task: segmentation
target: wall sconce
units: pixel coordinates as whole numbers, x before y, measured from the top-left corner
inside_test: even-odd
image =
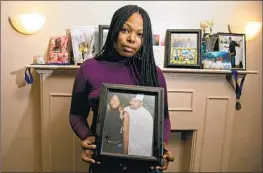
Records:
[[[44,26],[46,21],[46,17],[34,12],[34,13],[21,14],[16,16],[10,17],[9,16],[9,21],[12,27],[18,32],[22,34],[29,35],[35,34],[36,33],[40,31]]]
[[[244,28],[244,32],[246,35],[246,40],[250,40],[257,36],[257,35],[260,31],[262,26],[262,23],[260,22],[248,22]]]
[[[246,34],[246,41],[252,40],[253,38],[257,36],[257,35],[260,31],[262,26],[262,23],[260,22],[248,22],[244,24],[246,25],[245,26],[243,25],[244,26],[238,25],[240,26],[231,25],[231,29],[229,24],[228,26],[229,32],[236,33],[242,33]]]

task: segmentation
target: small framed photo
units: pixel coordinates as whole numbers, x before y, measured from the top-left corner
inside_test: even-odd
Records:
[[[99,49],[101,50],[103,46],[104,45],[107,38],[108,33],[109,29],[110,26],[108,25],[99,25]]]
[[[74,59],[75,64],[80,64],[84,62],[87,59],[93,58],[98,52],[98,27],[96,26],[72,26],[74,27],[70,27],[70,32],[72,44],[72,47]]]
[[[218,50],[221,52],[226,52],[230,53],[232,70],[233,69],[242,70],[246,70],[246,39],[245,34],[237,33],[218,33]]]
[[[169,29],[166,31],[165,46],[165,58],[164,67],[167,68],[201,68],[201,64],[200,55],[201,51],[200,47],[201,41],[201,29]]]
[[[214,51],[212,52],[203,52],[202,55],[202,64],[204,69],[208,69],[223,70],[231,70],[230,54],[228,52],[224,52]]]
[[[115,84],[103,84],[100,97],[99,110],[96,126],[96,143],[97,147],[94,156],[95,159],[101,162],[105,161],[110,162],[115,161],[123,165],[139,164],[151,166],[163,166],[163,161],[162,157],[163,153],[163,119],[164,115],[163,94],[163,88],[155,87],[146,87]]]

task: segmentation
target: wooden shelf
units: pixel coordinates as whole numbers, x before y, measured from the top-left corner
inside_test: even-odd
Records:
[[[178,68],[174,69],[162,68],[162,71],[166,73],[189,73],[206,74],[230,74],[233,72],[230,70],[221,70],[205,69],[184,69]],[[256,71],[249,71],[241,70],[237,72],[240,74],[258,74],[258,72]]]
[[[75,65],[46,65],[36,64],[32,64],[30,65],[25,65],[26,68],[30,68],[42,70],[55,70],[57,69],[66,70],[64,69],[68,70],[73,69],[71,70],[77,69],[81,66]]]
[[[221,70],[203,69],[192,69],[174,68],[162,68],[162,71],[165,73],[188,73],[205,74],[230,74],[233,72],[230,70]],[[79,68],[81,66],[75,65],[41,65],[35,64],[37,65],[25,65],[26,68],[32,68],[40,70],[74,70]],[[259,72],[255,71],[248,70],[244,71],[241,70],[237,72],[240,74],[259,74],[257,73]]]

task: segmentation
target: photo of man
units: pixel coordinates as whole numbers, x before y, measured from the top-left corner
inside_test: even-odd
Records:
[[[233,40],[232,41],[232,37],[230,37],[228,38],[229,42],[229,45],[227,46],[225,46],[225,48],[229,48],[229,50],[228,50],[230,54],[231,58],[231,65],[233,69],[235,66],[236,57],[235,59],[236,55],[236,47],[240,47],[240,44]]]
[[[124,108],[123,136],[124,154],[142,156],[152,156],[152,152],[153,132],[153,117],[149,111],[143,106],[143,101],[145,96],[141,94],[137,94],[136,96],[131,98],[130,103],[130,105]]]
[[[58,53],[62,51],[61,49],[62,43],[61,45],[62,42],[60,37],[59,36],[56,40],[55,38],[55,45],[53,49],[54,52]]]
[[[224,33],[220,33],[218,36],[218,44],[219,52],[228,52],[230,55],[229,60],[230,58],[231,64],[231,68],[244,69],[246,69],[246,51],[245,46],[246,48],[246,43],[245,34]]]

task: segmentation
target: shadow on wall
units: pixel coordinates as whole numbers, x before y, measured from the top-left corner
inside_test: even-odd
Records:
[[[18,88],[21,88],[26,86],[26,83],[24,78],[25,74],[25,69],[23,69],[25,68],[21,69],[11,72],[11,75],[15,75],[16,77],[16,84]]]
[[[26,85],[24,78],[25,69],[19,69],[19,70],[11,72],[11,75],[15,75],[16,79],[15,81],[18,88],[17,90],[18,92],[14,94],[20,101],[28,96],[28,102],[27,107],[25,111],[21,117],[16,133],[5,155],[2,156],[2,171],[21,172],[21,171],[30,172],[37,172],[41,171],[41,155],[40,120],[40,105],[39,78],[35,71],[31,71],[35,82],[31,86],[29,94],[21,90],[25,89]]]

